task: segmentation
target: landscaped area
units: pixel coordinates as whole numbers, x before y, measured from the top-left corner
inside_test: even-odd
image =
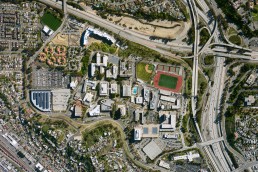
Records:
[[[158,85],[162,87],[165,87],[171,89],[175,89],[177,84],[178,78],[172,76],[161,74],[160,77]]]
[[[48,12],[45,12],[43,16],[41,18],[41,22],[45,25],[47,25],[50,29],[54,30],[54,31],[58,29],[61,24],[61,20],[56,17],[56,16],[51,13],[52,12],[46,11]]]
[[[237,34],[237,32],[234,28],[230,27],[229,27],[227,32],[229,36],[232,35]]]
[[[227,135],[227,140],[232,147],[236,147],[234,146],[235,140],[235,114],[233,114],[231,113],[231,109],[229,109],[226,113],[225,123],[225,127]]]
[[[255,5],[253,10],[252,13],[252,17],[254,21],[258,21],[258,5]]]
[[[139,79],[144,81],[147,82],[151,80],[151,77],[153,73],[154,69],[154,65],[141,62],[142,63],[138,63],[136,67],[136,74],[138,79],[139,77]]]
[[[234,36],[230,36],[229,39],[230,42],[237,45],[241,45],[241,41],[242,42],[240,37],[237,35],[232,35]]]
[[[205,57],[204,58],[204,64],[206,65],[210,65],[214,64],[214,56],[213,55],[209,55]]]
[[[203,45],[209,40],[210,36],[210,35],[207,29],[205,28],[201,30],[200,35],[200,43],[198,44],[202,46]]]
[[[50,66],[65,66],[67,63],[66,55],[67,51],[67,48],[64,46],[55,46],[57,47],[52,46],[48,46],[44,48],[44,51],[39,54],[38,59],[41,62],[45,63]]]

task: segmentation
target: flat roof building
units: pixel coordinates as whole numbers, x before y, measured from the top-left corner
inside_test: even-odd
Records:
[[[126,85],[126,84],[122,86],[123,97],[130,97],[131,95],[131,85]]]
[[[143,149],[143,152],[152,160],[154,160],[158,155],[162,153],[162,150],[158,144],[153,140],[151,142],[146,145]]]
[[[89,116],[93,117],[94,116],[99,116],[100,114],[100,105],[97,105],[95,106],[91,108],[90,108],[89,112]]]
[[[91,93],[86,93],[86,94],[83,99],[83,103],[84,102],[88,105],[90,105],[93,99],[94,95]]]
[[[145,101],[149,102],[150,100],[150,90],[148,88],[144,87],[144,92],[143,97],[144,95],[144,101]]]
[[[81,117],[82,115],[82,106],[78,105],[75,105],[74,110],[74,117]]]
[[[95,75],[96,68],[96,64],[95,63],[91,63],[90,68],[91,66],[91,77],[94,77]]]
[[[252,95],[247,96],[249,97],[245,97],[245,102],[247,106],[251,106],[254,102],[255,104],[255,97]]]
[[[109,83],[107,82],[100,82],[99,93],[100,96],[108,96],[109,94],[109,90],[108,92],[109,87]]]
[[[113,94],[117,94],[118,90],[118,88],[117,83],[111,83],[110,86],[110,93]]]
[[[252,85],[255,81],[257,77],[257,74],[252,73],[248,78],[246,81],[246,82],[248,85]]]
[[[159,165],[161,167],[168,169],[170,169],[170,165],[164,161],[162,160],[160,160]]]
[[[162,94],[160,97],[160,100],[166,101],[170,102],[175,103],[176,99],[175,97],[163,96]]]
[[[121,116],[125,116],[126,114],[126,105],[122,104],[118,105],[117,106],[117,110],[119,110],[119,111],[121,115]]]
[[[37,163],[35,167],[40,171],[41,171],[45,168],[39,163]]]
[[[51,110],[51,96],[50,91],[44,91],[36,90],[38,91],[34,90],[36,91],[31,91],[30,98],[32,103],[35,107],[41,111],[46,112],[52,111]]]
[[[172,111],[160,111],[159,114],[159,116],[161,120],[161,124],[160,126],[161,130],[175,130],[176,128],[176,112]]]
[[[118,74],[118,67],[115,65],[113,65],[110,69],[106,70],[106,78],[111,78],[116,79]]]
[[[136,97],[136,104],[143,104],[143,97]]]
[[[142,127],[135,127],[134,130],[134,140],[138,141],[141,140],[142,134]]]
[[[186,155],[177,156],[173,157],[174,161],[179,160],[189,160],[187,161],[192,162],[194,158],[199,158],[200,157],[199,153],[192,154],[194,153],[190,152]]]
[[[43,30],[42,31],[48,36],[52,35],[53,34],[53,30],[48,27],[49,26],[44,25]]]

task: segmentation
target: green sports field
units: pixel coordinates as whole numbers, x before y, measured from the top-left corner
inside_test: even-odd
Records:
[[[46,12],[41,18],[41,22],[45,25],[46,25],[54,31],[56,31],[59,27],[61,24],[61,20],[59,19],[55,16],[49,12]]]
[[[175,89],[177,84],[178,78],[172,76],[161,74],[159,80],[158,84],[159,86],[164,87],[171,89]]]

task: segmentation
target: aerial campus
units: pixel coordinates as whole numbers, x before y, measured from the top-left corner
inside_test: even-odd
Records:
[[[65,172],[76,171],[83,172],[106,171],[131,172],[154,171],[167,172],[171,171],[180,172],[184,171],[193,172],[253,172],[258,171],[258,10],[258,2],[254,0],[134,0],[127,1],[118,0],[0,0],[0,11],[0,171],[9,172],[23,171],[30,172]]]

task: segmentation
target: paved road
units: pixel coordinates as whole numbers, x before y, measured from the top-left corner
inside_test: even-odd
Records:
[[[46,40],[38,51],[31,57],[30,58],[27,65],[29,66],[32,62],[34,62],[37,57],[38,57],[39,53],[43,51],[44,47],[57,35],[62,29],[65,23],[66,23],[67,15],[65,15],[63,19],[62,23],[58,29],[51,35],[49,36],[47,40]]]
[[[246,163],[242,166],[241,166],[232,172],[243,172],[244,170],[249,168],[253,166],[258,164],[258,161],[255,161]]]
[[[184,45],[176,43],[169,43],[169,45],[159,42],[151,41],[148,36],[143,35],[135,32],[129,29],[124,28],[121,26],[116,25],[103,19],[98,16],[94,15],[94,14],[83,11],[81,11],[72,7],[68,5],[67,8],[67,13],[71,14],[96,24],[112,32],[117,34],[126,39],[136,43],[140,44],[157,51],[161,53],[162,54],[172,57],[176,57],[173,53],[169,52],[170,50],[183,51],[190,52],[192,51],[192,47],[187,45]],[[47,0],[38,0],[41,2],[49,5],[59,9],[63,9],[60,3],[56,3],[55,1]]]
[[[8,141],[3,137],[2,136],[1,134],[0,137],[0,149],[1,149],[3,153],[4,151],[6,155],[17,163],[22,169],[27,171],[30,172],[34,171],[32,167],[26,162],[22,160],[18,156],[14,147],[12,147]]]

